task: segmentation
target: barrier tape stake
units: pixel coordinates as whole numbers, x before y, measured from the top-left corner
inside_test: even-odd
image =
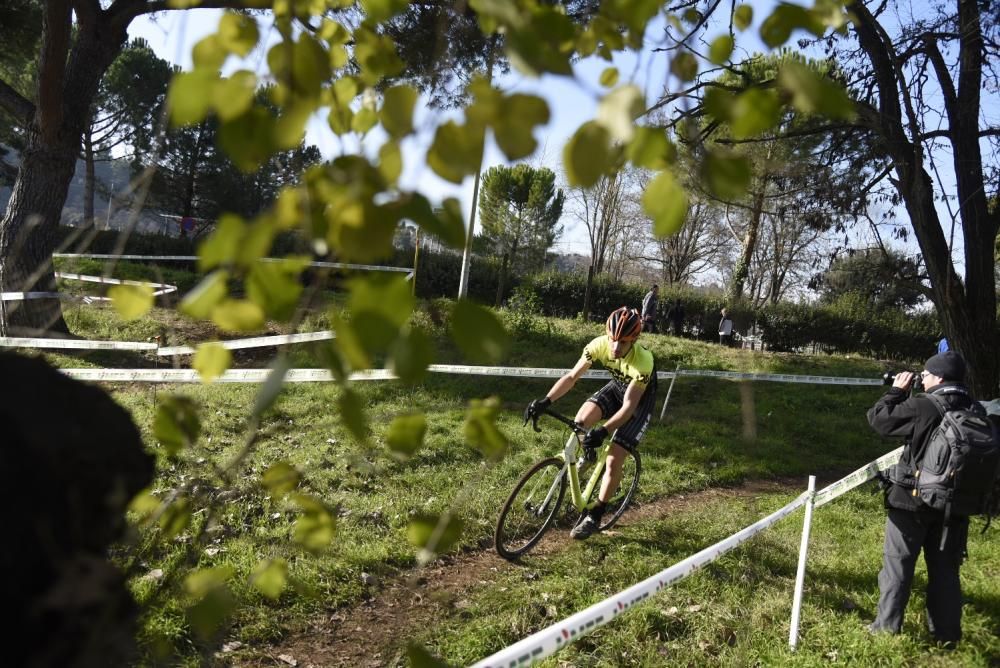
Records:
[[[811,475],[808,480],[808,498],[805,504],[805,509],[794,592],[789,637],[790,650],[795,651],[797,647],[798,631],[806,565],[813,506],[815,497],[816,477]]]
[[[680,368],[680,363],[678,363],[675,369],[675,371],[667,392],[666,396],[664,400],[659,419],[660,423],[663,420],[668,403],[675,383],[679,374]]]

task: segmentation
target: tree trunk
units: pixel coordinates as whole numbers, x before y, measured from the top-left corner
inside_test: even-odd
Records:
[[[85,227],[91,227],[95,226],[94,215],[95,183],[95,170],[93,144],[93,137],[89,124],[83,134],[85,170],[84,195],[84,211],[83,218]]]
[[[502,302],[508,268],[508,262],[509,254],[505,253],[502,258],[500,271],[499,272],[497,290],[495,298],[495,307],[500,307]]]
[[[766,176],[762,179],[762,188],[755,196],[752,207],[751,218],[742,243],[740,256],[737,262],[728,292],[727,297],[730,302],[736,302],[742,298],[745,284],[754,252],[756,248],[762,214],[767,181]]]
[[[26,130],[28,141],[6,211],[0,221],[0,292],[56,291],[52,260],[57,228],[81,147],[81,139],[100,80],[125,43],[127,22],[120,23],[103,21],[93,5],[84,3],[73,7],[64,0],[51,0],[45,3],[41,56],[39,62],[37,106]],[[68,333],[58,299],[46,298],[6,302],[0,301],[0,335]],[[75,40],[70,39],[73,11],[78,19]]]

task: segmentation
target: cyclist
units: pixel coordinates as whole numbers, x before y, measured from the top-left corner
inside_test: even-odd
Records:
[[[584,448],[592,454],[611,432],[613,445],[609,453],[597,503],[571,531],[572,538],[585,539],[597,531],[607,503],[616,491],[622,476],[622,467],[627,455],[626,448],[636,449],[649,424],[654,404],[657,384],[654,358],[651,352],[636,342],[643,327],[639,311],[624,306],[612,312],[606,322],[606,334],[596,338],[586,345],[581,358],[571,370],[556,381],[545,397],[532,401],[525,410],[525,420],[538,416],[553,402],[568,393],[595,361],[600,362],[611,374],[612,380],[583,403],[574,420],[588,430],[582,440]],[[604,425],[593,426],[603,418]]]

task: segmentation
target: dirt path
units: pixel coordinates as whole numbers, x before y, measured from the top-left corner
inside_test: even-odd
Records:
[[[498,572],[523,567],[506,561],[491,548],[442,558],[423,568],[406,572],[383,583],[381,589],[370,598],[355,605],[338,610],[330,616],[315,620],[307,631],[288,638],[278,645],[259,651],[254,659],[240,660],[235,657],[226,664],[237,666],[273,666],[324,667],[345,666],[372,668],[396,664],[404,650],[402,640],[442,618],[452,610],[463,607],[466,593],[493,580]],[[787,493],[802,489],[802,480],[797,478],[747,482],[739,487],[710,489],[690,494],[665,498],[633,508],[623,516],[620,525],[624,526],[681,511],[690,506],[721,498],[747,498],[760,494]],[[533,551],[533,555],[552,554],[566,549],[571,541],[567,532],[557,530],[549,533]]]

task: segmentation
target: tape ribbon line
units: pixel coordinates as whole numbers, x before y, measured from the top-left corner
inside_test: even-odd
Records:
[[[177,291],[177,286],[161,283],[123,279],[117,279],[98,276],[61,272],[55,272],[54,277],[61,279],[113,285],[129,285],[154,288],[153,297]],[[0,301],[22,301],[32,299],[55,299],[80,300],[88,303],[95,301],[110,301],[110,298],[102,296],[79,296],[61,292],[31,291],[27,292],[0,292]]]
[[[174,262],[190,262],[199,260],[198,256],[177,256],[165,255],[161,256],[100,254],[87,254],[53,253],[54,258],[112,260],[128,260]],[[347,269],[377,271],[398,272],[412,274],[413,268],[346,263],[318,261],[312,261],[307,266],[319,268]],[[285,262],[287,258],[259,258],[263,262]]]
[[[473,665],[473,668],[485,668],[529,665],[553,654],[568,644],[609,622],[631,607],[673,583],[686,577],[700,567],[718,558],[807,503],[809,499],[809,492],[805,492],[792,502],[764,519],[627,589],[526,638]],[[898,461],[904,448],[900,447],[873,461],[817,492],[813,498],[813,508],[829,502],[875,477],[878,472],[884,470]]]

